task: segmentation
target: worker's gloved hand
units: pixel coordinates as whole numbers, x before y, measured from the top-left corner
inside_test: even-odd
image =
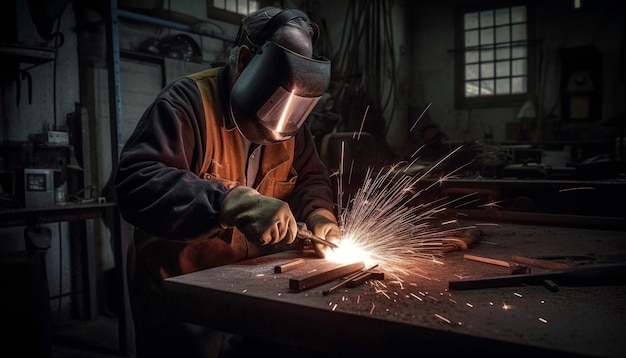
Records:
[[[326,209],[317,209],[309,214],[305,219],[305,223],[308,229],[316,236],[336,244],[340,243],[341,236],[341,232],[334,214],[330,211]],[[325,257],[328,250],[333,250],[328,246],[315,243],[314,247],[316,254],[320,257]]]
[[[275,244],[284,240],[288,244],[294,243],[297,232],[297,223],[287,202],[271,197],[262,195],[254,189],[246,186],[239,186],[230,190],[225,197],[222,204],[220,214],[220,224],[224,227],[236,227],[245,234],[247,239],[253,241],[258,240],[262,245]]]

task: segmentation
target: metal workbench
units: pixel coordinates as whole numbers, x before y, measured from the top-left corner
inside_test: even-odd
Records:
[[[421,262],[413,263],[422,269],[423,274],[409,277],[400,285],[387,278],[377,292],[372,282],[353,288],[343,288],[326,295],[321,294],[337,281],[296,293],[289,291],[289,278],[301,275],[303,271],[292,270],[284,273],[274,273],[274,266],[288,261],[299,253],[288,252],[171,278],[165,280],[166,294],[181,320],[233,332],[271,338],[333,356],[375,356],[392,354],[396,356],[439,355],[453,353],[518,355],[539,353],[553,356],[578,356],[621,357],[626,351],[626,342],[623,338],[626,325],[626,285],[569,287],[560,286],[556,293],[540,285],[461,290],[448,290],[448,283],[453,280],[508,275],[507,268],[464,259],[464,255],[469,254],[510,262],[512,256],[586,256],[592,258],[581,264],[626,263],[626,236],[624,231],[513,224],[484,225],[477,223],[484,233],[482,241],[473,248],[445,253],[442,259],[443,265]],[[314,266],[317,259],[308,258],[303,270]],[[532,267],[530,273],[542,273],[548,270]]]
[[[121,355],[126,356],[132,355],[134,351],[134,342],[132,320],[128,299],[126,276],[126,252],[129,240],[126,233],[122,228],[122,221],[116,204],[108,202],[100,203],[71,204],[42,208],[27,208],[4,210],[0,211],[0,228],[22,226],[35,226],[46,223],[62,222],[79,223],[86,220],[101,219],[105,220],[111,231],[112,239],[115,243],[114,252],[116,266],[117,304],[119,308],[119,320],[118,324],[119,350]],[[86,247],[81,253],[83,269],[86,318],[93,319],[97,314],[98,306],[97,302],[95,249],[93,240],[86,240],[82,235],[71,239],[74,240],[83,240]]]

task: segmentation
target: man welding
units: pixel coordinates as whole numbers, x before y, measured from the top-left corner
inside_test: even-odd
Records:
[[[240,346],[232,344],[238,337],[178,322],[169,317],[162,291],[163,279],[170,277],[299,247],[297,237],[312,237],[316,254],[322,257],[340,237],[328,171],[319,157],[309,128],[303,123],[330,83],[330,60],[313,55],[313,45],[320,29],[300,10],[266,7],[255,12],[243,19],[226,65],[186,76],[168,85],[147,109],[122,150],[115,178],[117,201],[123,218],[136,228],[134,240],[129,249],[129,289],[136,332],[137,357],[199,357],[236,355]],[[311,232],[299,236],[299,220]],[[250,347],[257,353],[264,348]]]

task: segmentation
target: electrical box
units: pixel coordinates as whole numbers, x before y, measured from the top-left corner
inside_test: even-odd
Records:
[[[26,208],[40,208],[51,207],[55,205],[54,169],[44,169],[24,168],[24,192],[25,190],[24,203]]]

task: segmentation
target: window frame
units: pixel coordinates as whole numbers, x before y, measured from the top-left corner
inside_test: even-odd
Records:
[[[534,97],[536,93],[536,78],[535,32],[534,29],[535,25],[534,8],[530,1],[514,1],[506,2],[490,0],[485,1],[478,0],[476,1],[469,1],[457,2],[455,9],[454,23],[455,43],[454,59],[455,79],[454,87],[455,95],[455,109],[488,108],[510,106],[521,106],[529,97]],[[526,6],[527,26],[527,41],[526,45],[527,55],[527,84],[526,93],[503,95],[499,95],[468,97],[465,96],[465,44],[464,15],[468,12],[480,11],[499,8],[520,6],[521,5]]]
[[[207,10],[207,18],[215,19],[239,25],[243,19],[246,15],[235,12],[230,11],[220,8],[214,6],[214,0],[206,0]],[[263,1],[259,1],[259,8],[263,7]],[[249,1],[247,0],[237,0],[240,1]]]

